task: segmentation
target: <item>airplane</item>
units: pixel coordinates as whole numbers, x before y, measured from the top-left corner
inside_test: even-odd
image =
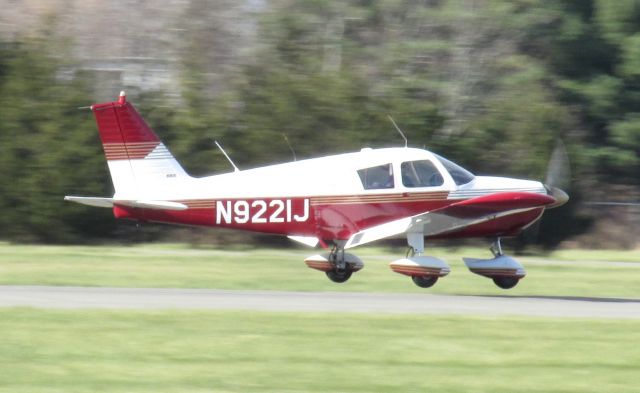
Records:
[[[345,250],[386,238],[405,237],[409,246],[406,256],[390,263],[390,270],[410,277],[418,287],[429,288],[451,271],[445,260],[425,255],[425,239],[439,239],[480,237],[493,239],[490,249],[494,257],[489,259],[464,258],[465,265],[474,273],[490,278],[501,289],[513,288],[526,274],[524,267],[513,258],[504,254],[501,245],[501,238],[515,236],[538,220],[545,210],[565,204],[569,198],[564,191],[537,181],[497,177],[477,176],[456,164],[428,150],[406,147],[398,147],[374,149],[364,147],[361,151],[302,160],[239,171],[223,149],[218,145],[234,168],[233,172],[198,178],[190,177],[122,92],[116,101],[97,104],[90,106],[95,118],[115,191],[113,197],[66,196],[65,200],[91,206],[110,208],[117,219],[198,226],[223,227],[263,233],[285,235],[293,240],[312,247],[320,245],[329,251],[304,259],[308,267],[324,272],[330,280],[341,284],[365,266],[363,260]]]

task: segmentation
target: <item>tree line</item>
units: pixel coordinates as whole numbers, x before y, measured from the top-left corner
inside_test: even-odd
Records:
[[[259,40],[247,62],[234,66],[214,95],[207,81],[213,47],[208,46],[213,29],[205,25],[182,31],[184,45],[179,54],[181,92],[178,99],[164,91],[144,91],[129,85],[130,99],[193,176],[228,170],[226,161],[216,152],[213,139],[219,139],[243,169],[292,159],[285,135],[299,158],[357,150],[363,147],[399,146],[403,143],[386,116],[391,115],[407,135],[411,146],[428,148],[457,162],[478,174],[494,174],[543,180],[551,153],[559,139],[567,147],[571,164],[571,205],[542,224],[540,240],[549,246],[589,228],[590,218],[579,208],[590,190],[622,185],[637,192],[640,183],[640,3],[635,0],[545,0],[534,2],[523,0],[446,0],[412,1],[375,0],[336,2],[325,0],[275,0],[268,3],[268,10],[255,16]],[[92,103],[94,74],[76,66],[67,40],[45,32],[0,43],[0,237],[6,240],[34,242],[75,242],[131,238],[133,229],[115,223],[109,211],[66,204],[61,200],[65,194],[111,195],[112,189],[91,112],[76,109]],[[149,230],[145,238],[155,238],[160,231]]]

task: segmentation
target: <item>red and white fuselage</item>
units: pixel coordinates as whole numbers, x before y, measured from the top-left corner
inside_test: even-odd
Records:
[[[96,206],[112,207],[116,217],[145,221],[205,226],[217,226],[259,232],[286,235],[310,244],[353,240],[354,235],[382,225],[382,236],[403,234],[383,226],[388,223],[431,212],[437,212],[465,201],[482,197],[485,208],[492,204],[509,203],[509,209],[497,209],[491,218],[472,212],[465,215],[463,207],[457,214],[444,214],[456,223],[433,220],[433,225],[423,225],[425,237],[441,237],[508,236],[516,234],[539,217],[545,208],[557,202],[541,182],[506,178],[474,176],[444,159],[426,150],[409,148],[364,149],[357,152],[298,161],[199,178],[189,176],[122,94],[119,101],[93,105],[92,110],[95,115],[115,190],[113,198],[66,197],[70,200]],[[351,241],[348,247],[364,243]]]

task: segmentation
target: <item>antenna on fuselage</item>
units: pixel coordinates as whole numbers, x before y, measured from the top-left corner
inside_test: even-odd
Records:
[[[387,115],[389,119],[392,123],[396,129],[400,134],[404,140],[405,142],[405,146],[403,147],[407,148],[408,146],[408,141],[406,137],[402,131],[398,126],[390,115]]]
[[[214,140],[214,142],[229,162],[233,167],[235,172],[239,172],[240,171],[238,168],[225,151],[222,147],[218,142],[217,140]]]
[[[295,161],[297,161],[296,153],[295,152],[291,144],[290,143],[286,134],[282,133],[284,139],[292,153],[294,162]]]

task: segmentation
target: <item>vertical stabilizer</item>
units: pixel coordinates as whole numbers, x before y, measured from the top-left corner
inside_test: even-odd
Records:
[[[93,105],[91,108],[94,114],[116,194],[120,198],[129,199],[143,198],[146,192],[163,190],[172,187],[178,181],[189,177],[166,147],[135,109],[126,99],[123,91],[117,101]]]

